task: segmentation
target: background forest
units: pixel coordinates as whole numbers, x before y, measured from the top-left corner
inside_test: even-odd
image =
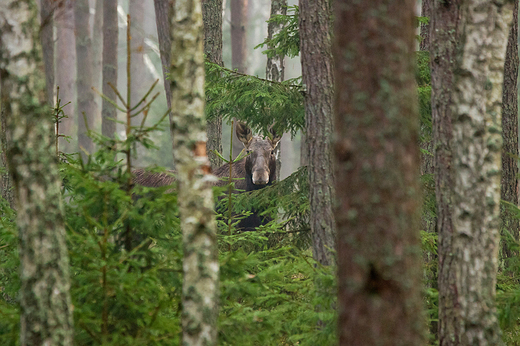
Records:
[[[518,135],[518,1],[454,0],[376,0],[363,2],[342,0],[148,0],[5,0],[0,3],[1,186],[0,213],[0,345],[520,345]],[[267,184],[256,184],[255,171],[264,157],[267,162]]]

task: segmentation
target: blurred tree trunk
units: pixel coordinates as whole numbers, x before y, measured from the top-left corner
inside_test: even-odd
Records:
[[[102,73],[103,65],[102,67],[103,55],[103,39],[104,35],[103,18],[103,6],[104,0],[95,0],[95,10],[93,26],[92,45],[92,49],[93,67],[92,71],[93,75],[92,84],[97,90],[102,90]],[[95,93],[94,98],[96,105],[96,113],[93,120],[97,129],[101,121],[102,98]],[[112,48],[115,49],[116,45]]]
[[[51,0],[40,0],[40,6],[41,8],[40,13],[41,27],[40,38],[43,49],[43,58],[45,74],[46,96],[46,102],[50,107],[54,107],[54,35],[53,28],[54,30],[53,10]]]
[[[129,1],[129,10],[131,25],[131,98],[131,105],[133,106],[139,102],[151,84],[151,81],[147,72],[144,61],[144,53],[145,49],[143,23],[144,23],[145,1]],[[138,126],[141,124],[143,117],[142,113],[132,118],[132,126]]]
[[[425,324],[423,318],[423,303],[421,299],[421,264],[418,234],[420,203],[418,135],[416,84],[414,78],[414,57],[415,35],[414,0],[378,0],[359,2],[343,0],[335,2],[335,75],[336,79],[334,145],[338,205],[335,211],[338,230],[339,336],[341,345],[425,345]],[[379,54],[372,54],[375,48]]]
[[[173,153],[177,172],[179,209],[183,236],[183,268],[182,313],[181,321],[183,333],[182,345],[217,345],[217,325],[219,288],[218,284],[219,272],[216,227],[212,187],[201,182],[210,171],[210,163],[206,154],[206,142],[199,140],[205,136],[204,95],[204,82],[205,74],[203,40],[203,26],[201,5],[199,0],[176,0],[174,6],[175,16],[171,18],[172,45],[171,56],[171,77],[172,103],[176,105],[172,111],[174,123],[171,127],[173,142]]]
[[[421,23],[420,28],[420,35],[421,39],[420,44],[420,51],[430,51],[430,25],[425,23]],[[421,9],[421,17],[427,17],[431,22],[431,4],[432,0],[422,0]]]
[[[273,57],[267,57],[266,74],[266,79],[281,82],[284,80],[284,61],[285,55],[277,55]],[[286,15],[287,11],[287,0],[271,0],[271,10],[270,17],[278,15]],[[281,178],[281,164],[282,166],[281,157],[281,141],[275,149],[276,165],[276,177],[279,181]],[[272,39],[274,35],[278,34],[284,25],[271,22],[268,25],[268,39]]]
[[[231,14],[231,40],[232,62],[232,69],[242,73],[247,73],[247,38],[246,25],[248,10],[248,0],[230,0]],[[237,121],[235,121],[235,126],[232,130],[233,142],[233,158],[237,157],[244,147],[236,135],[236,127]]]
[[[334,248],[335,224],[332,208],[332,201],[334,197],[334,184],[331,149],[330,144],[332,137],[332,116],[333,88],[334,82],[330,35],[330,12],[328,0],[299,0],[299,19],[300,41],[302,72],[303,82],[306,86],[305,105],[307,141],[307,150],[309,154],[309,161],[308,168],[310,187],[310,218],[313,248],[313,256],[315,260],[324,265],[331,265],[335,263],[332,253]]]
[[[167,77],[167,73],[169,73],[170,65],[171,40],[170,33],[170,24],[169,20],[173,15],[173,1],[167,0],[154,0],[155,13],[160,53],[164,80],[164,84],[168,108],[171,108],[171,100],[170,81]],[[170,114],[170,124],[172,123],[171,112]]]
[[[502,83],[509,25],[511,21],[513,4],[498,4],[493,1],[470,1],[444,4],[435,2],[433,25],[431,30],[432,44],[436,46],[436,54],[432,55],[432,67],[439,63],[440,59],[453,61],[452,72],[452,83],[443,79],[434,81],[432,103],[451,108],[452,130],[451,148],[452,158],[450,165],[445,167],[443,161],[438,165],[448,171],[452,167],[450,190],[442,190],[443,206],[439,205],[439,339],[440,345],[502,345],[495,305],[495,292],[500,220],[500,161],[502,140],[500,131]],[[446,220],[441,207],[449,206],[451,202],[450,220]],[[435,143],[436,149],[442,148],[443,142]],[[448,98],[438,98],[452,94],[450,103]],[[449,127],[440,127],[440,131],[448,131]],[[437,79],[443,71],[437,71]],[[446,225],[445,221],[451,221],[451,225]]]
[[[202,0],[202,11],[204,26],[204,52],[208,60],[223,67],[222,52],[222,0]],[[219,115],[213,120],[207,122],[207,146],[208,156],[211,163],[212,169],[219,167],[223,161],[211,151],[215,150],[222,154],[222,117]]]
[[[117,0],[103,0],[103,58],[102,70],[103,74],[102,93],[115,102],[117,102],[116,92],[108,85],[117,86],[117,80],[118,72],[117,68],[118,36]],[[117,111],[115,107],[107,101],[103,99],[102,104],[102,135],[113,138],[116,131],[116,124],[113,120],[117,119]]]
[[[57,31],[56,48],[56,69],[55,73],[56,79],[56,84],[59,88],[59,95],[64,112],[68,117],[61,120],[59,127],[59,132],[68,136],[73,136],[75,125],[74,117],[76,113],[75,84],[76,70],[76,60],[73,5],[71,0],[64,0],[54,12]],[[72,143],[70,143],[65,139],[61,138],[58,143],[61,151],[70,152],[74,151]]]
[[[2,91],[8,95],[7,104],[2,99],[2,107],[5,111],[9,132],[12,136],[9,142],[8,156],[10,173],[13,177],[19,236],[20,278],[21,284],[19,299],[21,316],[20,325],[20,346],[44,345],[71,345],[73,336],[72,306],[69,290],[69,266],[60,189],[60,182],[52,138],[54,133],[54,128],[48,105],[44,105],[45,94],[41,62],[41,48],[38,39],[39,34],[37,5],[33,2],[22,6],[16,6],[17,0],[5,0],[0,2],[0,69],[2,69]]]
[[[509,34],[505,61],[502,106],[502,138],[503,136],[502,160],[501,199],[517,206],[519,202],[518,159],[519,154],[518,143],[518,91],[517,87],[519,60],[518,53],[518,0],[515,0],[512,25]],[[520,225],[518,220],[508,208],[502,205],[501,208],[501,231],[503,240],[507,238],[509,231],[517,241],[519,237],[519,229]],[[516,255],[511,251],[504,240],[502,243],[502,255],[504,259],[510,258]]]
[[[89,34],[89,5],[88,0],[75,0],[74,12],[76,41],[77,97],[78,141],[79,150],[83,158],[85,158],[85,151],[89,154],[94,153],[94,145],[91,139],[87,135],[87,130],[94,130],[94,117],[96,113],[96,106],[92,89],[93,84],[91,40]]]

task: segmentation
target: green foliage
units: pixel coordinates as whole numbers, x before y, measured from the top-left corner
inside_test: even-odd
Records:
[[[267,22],[269,23],[273,22],[274,23],[283,25],[282,29],[270,39],[266,38],[263,43],[256,46],[254,49],[266,47],[268,48],[262,52],[271,58],[278,55],[286,56],[292,58],[298,56],[300,51],[299,21],[299,7],[295,5],[296,6],[288,6],[287,10],[288,14],[286,15],[276,15],[270,18]]]

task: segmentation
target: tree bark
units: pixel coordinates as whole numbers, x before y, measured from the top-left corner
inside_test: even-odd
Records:
[[[43,57],[45,74],[46,96],[46,101],[49,106],[54,107],[54,34],[53,30],[54,26],[53,13],[53,8],[50,0],[40,0],[40,5],[41,9],[40,12],[41,28],[40,37],[43,50]]]
[[[59,133],[69,136],[73,135],[75,126],[74,115],[76,115],[75,83],[76,73],[76,59],[74,25],[74,18],[73,5],[71,0],[64,0],[54,12],[57,30],[56,49],[56,60],[58,68],[55,70],[56,84],[59,88],[59,98],[60,96],[63,111],[68,117],[61,120],[59,127]],[[69,143],[65,138],[60,138],[59,143],[59,149],[65,152],[70,152],[74,151],[72,143]]]
[[[85,153],[92,154],[94,150],[94,144],[87,134],[87,130],[94,130],[94,116],[96,113],[96,105],[94,101],[94,96],[91,87],[93,86],[91,40],[89,34],[89,7],[88,0],[75,0],[74,13],[75,23],[76,45],[77,93],[78,145],[82,158],[86,157]]]
[[[284,80],[284,74],[285,70],[284,61],[284,55],[275,55],[277,56],[267,58],[266,71],[266,79],[281,82]],[[287,0],[271,0],[271,12],[270,17],[278,15],[286,15],[287,11]],[[274,152],[276,159],[276,176],[279,181],[281,178],[281,163],[282,165],[281,156],[281,141],[274,150]],[[274,35],[278,34],[282,30],[283,26],[282,24],[277,24],[272,22],[268,24],[268,39],[272,39]]]
[[[332,201],[334,197],[333,187],[334,183],[330,142],[332,137],[333,67],[329,26],[330,20],[329,0],[299,0],[299,19],[301,58],[303,82],[306,86],[305,105],[308,159],[309,159],[308,167],[310,187],[310,219],[312,236],[313,254],[314,259],[324,265],[331,265],[335,263],[332,254],[334,247],[335,225],[332,207]]]
[[[500,162],[502,141],[500,132],[502,83],[509,25],[512,18],[512,4],[502,4],[492,1],[468,1],[455,4],[458,10],[447,12],[450,6],[435,2],[434,16],[431,32],[435,53],[431,60],[449,59],[454,62],[443,66],[452,69],[452,82],[437,79],[433,85],[432,104],[439,104],[450,109],[452,122],[452,159],[449,167],[441,160],[442,173],[452,168],[450,190],[441,188],[441,203],[439,207],[439,345],[497,345],[502,344],[495,306],[495,292],[500,220]],[[452,203],[447,221],[443,208],[449,206],[448,201]],[[451,103],[438,97],[451,95]],[[441,148],[444,142],[437,142],[435,148]],[[441,71],[436,71],[436,79],[441,75]],[[449,127],[442,127],[437,130],[446,131]],[[445,55],[438,54],[445,48]]]
[[[169,18],[173,17],[173,1],[167,0],[154,0],[155,11],[159,45],[161,59],[161,63],[163,71],[164,83],[168,108],[171,109],[171,99],[170,82],[166,75],[169,73],[171,47],[170,26]],[[170,114],[170,124],[172,124],[171,112]]]
[[[92,32],[93,30],[92,41],[92,62],[93,66],[92,71],[92,85],[98,90],[102,90],[102,81],[103,59],[103,40],[104,34],[103,19],[104,13],[103,15],[104,0],[95,0],[95,11]],[[94,96],[94,100],[96,104],[96,113],[92,115],[94,117],[93,121],[97,129],[101,121],[102,98],[95,94]],[[117,46],[113,46],[112,49],[116,49]]]
[[[38,10],[35,2],[23,3],[14,0],[0,1],[0,68],[2,72],[2,91],[9,95],[7,104],[2,102],[11,138],[8,153],[9,167],[15,186],[15,198],[19,236],[20,278],[21,283],[20,294],[21,317],[20,322],[20,342],[21,346],[32,345],[71,345],[73,334],[72,306],[69,291],[70,283],[64,223],[60,189],[60,182],[52,138],[54,128],[48,106],[44,105],[45,94],[41,62],[41,49],[38,38],[39,31]]]
[[[183,345],[216,345],[217,333],[218,299],[219,292],[218,285],[219,269],[215,218],[213,208],[214,203],[210,184],[202,183],[209,178],[210,164],[206,154],[204,104],[204,81],[205,73],[203,47],[203,28],[201,4],[199,0],[176,0],[174,6],[174,16],[171,20],[172,43],[170,71],[171,79],[172,103],[176,105],[172,112],[173,122],[171,129],[173,140],[173,151],[177,172],[179,208],[183,235],[183,250],[184,254],[183,267],[182,315],[181,320],[183,332],[182,341]]]
[[[430,49],[430,31],[429,24],[421,23],[420,30],[420,35],[421,39],[420,44],[420,50],[423,51],[429,51]],[[421,9],[421,16],[423,17],[427,17],[431,22],[431,1],[433,0],[422,0]]]
[[[502,138],[503,136],[502,160],[501,199],[517,206],[519,202],[518,159],[519,154],[518,143],[518,104],[517,85],[519,61],[518,52],[518,0],[515,0],[513,14],[513,20],[509,35],[505,61],[502,106]],[[502,239],[507,238],[509,231],[517,241],[518,240],[520,224],[518,220],[510,210],[506,206],[501,206],[501,227]],[[502,244],[502,254],[503,258],[510,258],[515,255],[509,248],[505,241]]]
[[[204,25],[204,52],[208,60],[223,67],[222,52],[222,0],[202,0],[202,13]],[[222,165],[222,159],[211,151],[215,150],[222,154],[222,117],[218,116],[213,120],[207,122],[207,144],[208,156],[211,163],[212,169],[216,169]]]
[[[104,0],[103,5],[103,74],[102,91],[104,95],[115,102],[117,102],[116,93],[108,83],[117,86],[117,80],[118,70],[117,71],[118,34],[117,0]],[[102,135],[113,138],[116,131],[116,124],[114,121],[117,117],[117,111],[115,107],[107,101],[103,99],[102,104]]]
[[[339,336],[341,345],[424,345],[425,325],[422,312],[420,252],[418,234],[420,202],[417,106],[416,85],[414,78],[414,57],[415,35],[414,0],[389,1],[381,0],[358,2],[344,0],[335,2],[335,73],[336,78],[334,144],[338,205],[335,211],[338,230]],[[304,8],[300,7],[300,13],[304,14]]]
[[[132,106],[138,103],[141,99],[151,83],[149,76],[146,71],[144,60],[144,49],[145,45],[144,40],[144,31],[143,27],[144,19],[144,1],[129,1],[129,12],[131,20],[131,77],[131,104]],[[132,126],[139,126],[141,123],[144,115],[142,113],[132,118]]]

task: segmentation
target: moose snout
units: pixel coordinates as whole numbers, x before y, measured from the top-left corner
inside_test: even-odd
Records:
[[[253,184],[258,185],[265,185],[269,183],[269,175],[267,171],[263,170],[257,170],[253,172],[252,176],[252,180]]]

